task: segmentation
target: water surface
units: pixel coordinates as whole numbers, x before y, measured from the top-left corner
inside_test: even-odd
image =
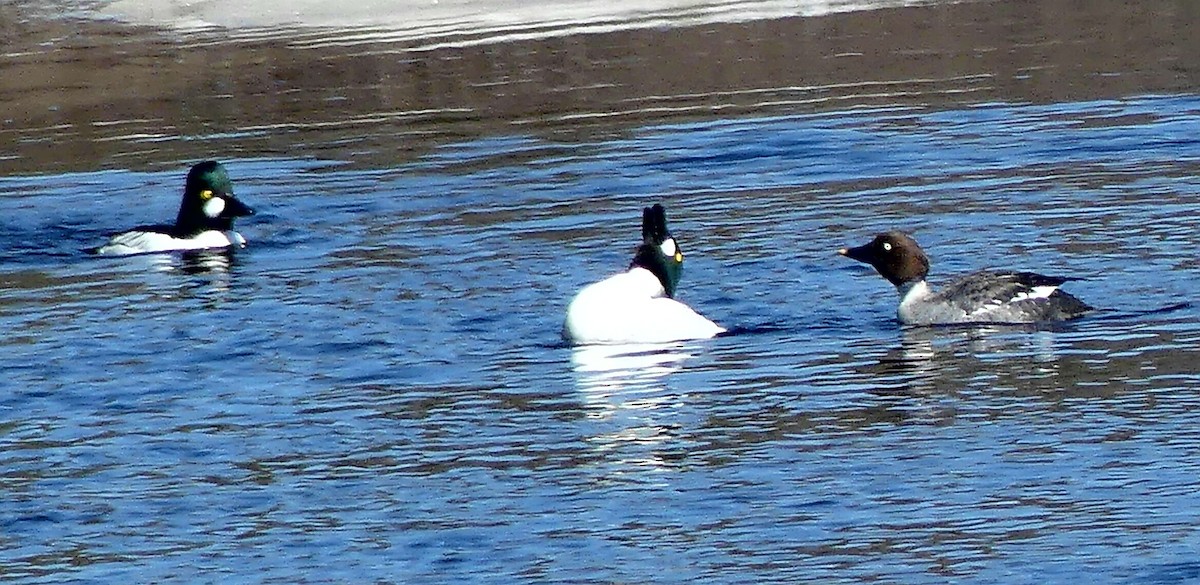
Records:
[[[19,137],[0,181],[0,327],[2,482],[0,575],[13,582],[835,582],[1006,582],[1186,583],[1197,579],[1200,384],[1195,219],[1200,208],[1200,106],[1191,69],[1153,58],[1176,48],[1146,47],[1139,68],[1098,60],[1124,79],[1061,98],[1031,99],[979,72],[907,82],[919,91],[867,96],[863,85],[823,84],[821,103],[741,101],[733,83],[708,85],[692,108],[680,88],[657,110],[636,83],[586,107],[551,99],[542,118],[521,109],[480,110],[487,97],[520,92],[517,80],[492,86],[464,108],[470,115],[396,116],[382,105],[395,83],[382,73],[358,72],[381,101],[346,100],[342,111],[314,107],[311,94],[274,110],[254,110],[273,93],[212,97],[156,87],[128,98],[152,114],[120,121],[121,108],[87,117],[89,96],[66,92],[60,127],[14,113],[6,134]],[[1069,289],[1101,310],[1082,321],[1050,327],[900,328],[890,284],[833,251],[895,226],[912,231],[932,255],[934,283],[982,266],[1081,276]],[[638,239],[640,208],[661,201],[688,258],[679,297],[735,334],[705,342],[609,350],[566,347],[558,337],[564,307],[578,287],[624,268]],[[96,259],[79,252],[113,230],[172,217],[184,170],[196,157],[220,154],[242,199],[261,212],[239,226],[252,245],[232,257]],[[913,9],[711,28],[643,31],[646,40],[745,37],[766,48],[781,27],[814,44],[829,36],[811,33],[876,20],[885,28],[942,14],[953,31],[1008,8],[986,3]],[[956,51],[1009,52],[1017,69],[1038,74],[1013,34],[988,40],[959,39]],[[263,57],[262,47],[215,44],[181,59]],[[338,50],[278,47],[278,53],[314,69]],[[794,79],[764,75],[750,82],[777,96],[796,91]],[[495,47],[498,68],[523,70],[514,44]],[[901,79],[905,70],[866,68],[838,75]],[[1088,37],[1117,25],[1086,9],[1072,18],[1096,22]],[[313,75],[313,93],[339,88],[340,74]],[[190,42],[153,32],[169,48]],[[575,38],[580,46],[629,38]],[[65,68],[52,51],[40,66]],[[54,149],[90,156],[51,158]]]

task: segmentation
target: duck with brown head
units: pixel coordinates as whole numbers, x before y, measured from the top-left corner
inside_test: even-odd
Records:
[[[899,230],[879,234],[863,246],[840,249],[838,254],[871,265],[886,279],[896,287],[901,297],[897,315],[902,323],[912,325],[929,325],[963,323],[1027,323],[1068,320],[1082,316],[1093,308],[1058,287],[1070,279],[1023,272],[978,271],[954,281],[938,292],[932,291],[926,281],[930,266],[929,259],[914,239]]]

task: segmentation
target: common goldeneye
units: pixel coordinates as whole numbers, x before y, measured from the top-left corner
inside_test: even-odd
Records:
[[[1069,279],[1046,276],[1028,272],[1001,272],[981,271],[970,274],[948,285],[941,292],[933,292],[925,281],[929,268],[929,260],[914,239],[899,231],[890,231],[876,236],[871,242],[859,247],[840,249],[839,254],[871,265],[900,292],[901,299],[897,314],[902,324],[927,325],[962,323],[1025,323],[1074,319],[1093,309],[1082,301],[1057,288]]]
[[[253,215],[253,210],[234,197],[231,181],[224,167],[214,160],[195,164],[188,173],[181,205],[174,225],[160,225],[140,226],[112,236],[106,244],[87,250],[94,254],[118,256],[149,253],[236,247],[245,247],[246,240],[231,228],[235,217]]]
[[[668,231],[663,207],[657,204],[644,209],[642,227],[643,243],[638,247],[628,270],[583,288],[571,302],[567,310],[563,333],[567,340],[578,344],[601,343],[659,343],[683,340],[711,338],[725,330],[673,298],[682,271],[683,253]]]

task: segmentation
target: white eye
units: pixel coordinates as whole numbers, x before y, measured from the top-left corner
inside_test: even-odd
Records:
[[[892,249],[892,244],[888,243],[889,242],[884,242],[882,246],[885,251],[891,251]]]
[[[664,240],[660,246],[662,253],[666,256],[671,257],[675,255],[677,251],[677,246],[673,238],[669,238]]]
[[[213,197],[204,203],[203,207],[203,211],[206,216],[214,219],[218,217],[225,208],[226,204],[224,198],[217,196],[219,197]]]

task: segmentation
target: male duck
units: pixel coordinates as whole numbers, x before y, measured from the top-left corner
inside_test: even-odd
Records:
[[[637,249],[628,270],[583,288],[569,304],[563,334],[568,341],[578,344],[605,343],[660,343],[672,341],[710,338],[726,330],[673,298],[682,272],[683,255],[677,243],[668,231],[663,207],[657,204],[644,209],[642,226],[643,242]]]
[[[224,167],[216,161],[206,161],[193,166],[187,176],[182,202],[174,225],[162,225],[140,226],[112,236],[107,243],[88,251],[95,254],[116,256],[163,252],[222,248],[244,247],[246,240],[231,228],[236,217],[253,215],[253,210],[234,197],[231,181]]]

